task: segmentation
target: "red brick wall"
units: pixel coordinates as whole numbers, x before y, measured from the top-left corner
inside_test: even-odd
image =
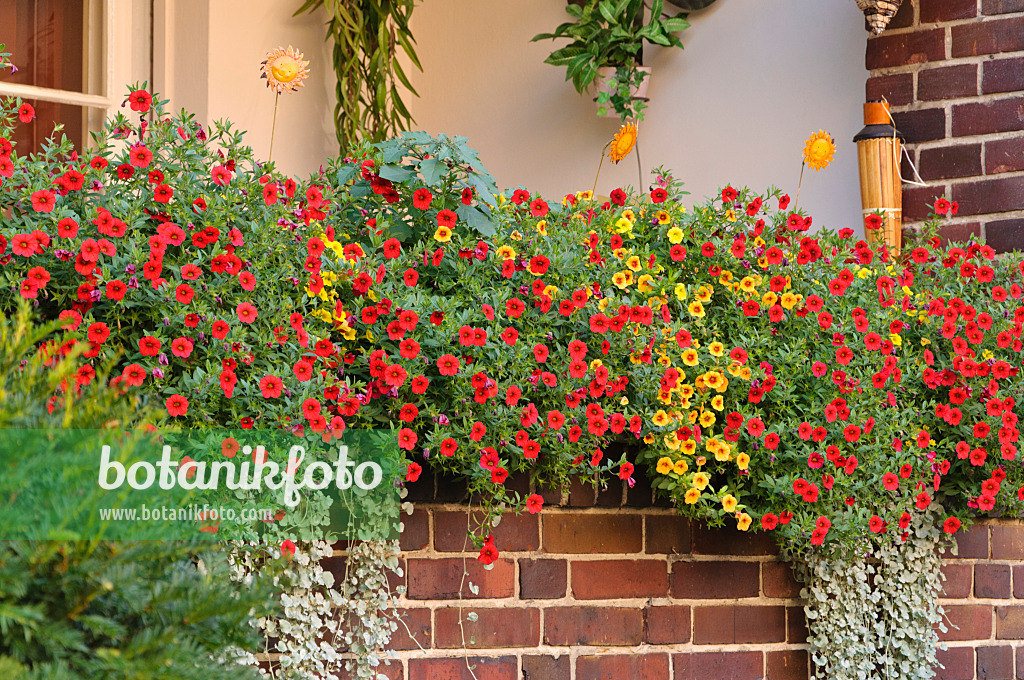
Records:
[[[488,572],[476,560],[476,549],[462,553],[467,522],[466,506],[455,503],[418,502],[402,537],[406,593],[402,600],[407,622],[422,650],[402,628],[393,640],[402,662],[391,667],[389,677],[410,680],[470,680],[465,654],[480,680],[704,680],[708,678],[802,680],[808,678],[807,632],[798,586],[769,536],[695,527],[668,508],[652,507],[649,488],[619,489],[595,497],[577,487],[561,506],[546,508],[540,515],[507,516],[494,531],[502,556]],[[947,667],[938,678],[1024,678],[1024,525],[991,523],[979,525],[961,538],[959,556],[946,561],[947,586],[943,601],[956,628],[942,636],[952,647],[939,655]],[[476,623],[465,620],[470,611],[478,616]]]
[[[868,39],[866,64],[871,74],[866,87],[867,99],[886,98],[892,105],[897,126],[905,135],[915,163],[930,187],[905,188],[903,199],[905,223],[925,218],[935,197],[944,194],[959,202],[959,215],[945,230],[945,235],[956,240],[979,235],[1000,252],[1024,248],[1024,0],[904,0],[899,12],[883,35]],[[909,166],[904,165],[904,177],[910,176]]]

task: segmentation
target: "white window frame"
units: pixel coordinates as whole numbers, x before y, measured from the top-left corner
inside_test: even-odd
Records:
[[[104,86],[104,94],[92,94],[30,85],[0,82],[0,96],[11,96],[85,107],[102,111],[104,117],[112,117],[119,109],[124,100],[125,87],[133,81],[133,74],[144,68],[148,73],[148,65],[135,64],[133,47],[141,40],[150,41],[150,25],[136,26],[137,20],[136,11],[139,0],[100,0],[103,20],[102,31]],[[149,0],[141,0],[145,6],[149,6]]]

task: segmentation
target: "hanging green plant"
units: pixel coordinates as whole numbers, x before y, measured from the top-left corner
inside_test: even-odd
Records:
[[[349,2],[338,2],[334,0],[307,0],[294,14],[311,13],[324,6],[328,14],[325,39],[333,41],[333,66],[337,77],[335,117],[336,134],[343,153],[362,140],[377,142],[410,128],[413,118],[403,98],[401,88],[418,97],[399,60],[399,54],[404,54],[417,69],[423,71],[414,46],[415,41],[408,24],[414,7],[414,0],[356,0]]]

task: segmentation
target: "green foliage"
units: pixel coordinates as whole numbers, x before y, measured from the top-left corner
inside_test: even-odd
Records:
[[[242,591],[231,584],[223,554],[212,546],[179,542],[116,542],[93,540],[13,540],[0,542],[0,665],[5,677],[27,680],[80,679],[122,680],[126,678],[179,680],[183,678],[237,680],[257,675],[230,659],[234,649],[253,649],[258,642],[247,623],[251,612],[263,610],[268,592],[256,582]],[[56,342],[39,347],[56,329],[56,323],[37,327],[31,321],[27,304],[22,303],[13,317],[0,316],[0,428],[104,428],[116,423],[123,427],[144,424],[152,413],[135,398],[126,398],[118,389],[109,387],[106,371],[81,373],[83,346]],[[26,470],[13,465],[0,480],[0,521],[8,531],[21,520],[11,516],[10,500],[27,486],[26,474],[55,474],[42,463]],[[69,503],[90,504],[89,497]]]
[[[380,141],[409,128],[413,121],[412,116],[403,100],[401,88],[406,88],[413,96],[418,96],[400,63],[400,51],[417,69],[422,70],[415,48],[415,41],[408,25],[414,6],[414,0],[360,0],[356,2],[344,2],[336,0],[307,0],[295,13],[313,12],[324,6],[329,16],[325,40],[333,41],[333,63],[337,79],[335,117],[337,137],[343,153],[347,153],[361,141]]]
[[[544,62],[566,68],[566,80],[571,80],[577,92],[582,93],[596,80],[600,67],[615,67],[616,73],[612,86],[598,98],[602,107],[610,104],[623,120],[630,118],[642,119],[643,103],[633,100],[632,93],[644,76],[635,68],[642,63],[642,49],[644,41],[666,47],[684,47],[676,34],[689,26],[683,13],[671,15],[663,13],[663,0],[654,0],[648,22],[644,22],[644,3],[640,0],[587,0],[585,5],[568,4],[565,9],[573,20],[561,24],[552,33],[542,33],[533,37],[531,41],[568,38],[570,43],[553,51]]]

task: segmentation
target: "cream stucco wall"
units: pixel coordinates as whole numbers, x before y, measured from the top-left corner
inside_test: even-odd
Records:
[[[860,127],[865,76],[863,21],[853,0],[719,0],[712,8],[690,15],[693,26],[682,34],[685,51],[648,48],[645,61],[655,69],[649,91],[652,101],[641,129],[640,155],[645,171],[663,164],[685,181],[694,201],[728,182],[757,189],[777,184],[795,196],[803,139],[821,127],[834,134],[839,148],[834,165],[819,173],[806,173],[801,200],[820,226],[860,226],[860,212],[854,135]],[[577,95],[560,70],[542,63],[553,43],[529,43],[534,34],[551,29],[565,18],[562,0],[428,0],[417,5],[412,24],[424,70],[411,76],[422,97],[409,101],[419,129],[467,136],[502,186],[523,185],[552,197],[592,186],[601,148],[617,128],[616,120],[597,118],[592,100]],[[205,120],[229,117],[243,130],[259,155],[267,156],[274,99],[259,77],[258,67],[267,49],[290,43],[305,52],[313,74],[302,91],[281,97],[274,157],[285,172],[303,176],[337,151],[333,130],[334,88],[329,46],[323,42],[324,14],[291,17],[299,3],[286,0],[158,0],[157,10],[171,40],[157,34],[156,85],[178,106],[187,106]],[[598,192],[639,181],[634,157],[616,166],[604,165]]]
[[[302,3],[288,0],[159,0],[155,7],[154,63],[155,85],[175,110],[183,107],[195,113],[201,122],[228,119],[246,133],[246,140],[260,158],[268,158],[275,97],[260,77],[260,65],[269,49],[291,45],[304,52],[312,74],[300,91],[282,95],[278,107],[273,159],[284,173],[304,177],[317,170],[325,159],[337,153],[333,123],[334,81],[329,45],[324,42],[325,13],[291,16]]]
[[[821,127],[832,133],[839,145],[835,163],[825,171],[805,175],[801,201],[818,225],[857,226],[861,223],[854,134],[862,127],[865,33],[862,17],[853,0],[719,0],[713,7],[690,15],[692,27],[681,34],[686,50],[646,49],[645,62],[655,69],[648,93],[652,100],[641,128],[640,149],[645,172],[660,164],[673,169],[697,199],[730,182],[760,190],[774,183],[795,195],[804,138]],[[564,78],[564,70],[542,63],[554,43],[529,43],[534,34],[550,30],[565,19],[563,0],[430,0],[417,6],[412,22],[425,72],[413,75],[413,83],[422,96],[411,105],[419,127],[433,133],[447,132],[466,136],[502,185],[524,185],[553,197],[592,186],[602,146],[617,129],[617,120],[597,118],[592,100],[580,97]],[[617,166],[604,165],[598,190],[606,195],[615,186],[639,182],[635,159],[629,158]]]

